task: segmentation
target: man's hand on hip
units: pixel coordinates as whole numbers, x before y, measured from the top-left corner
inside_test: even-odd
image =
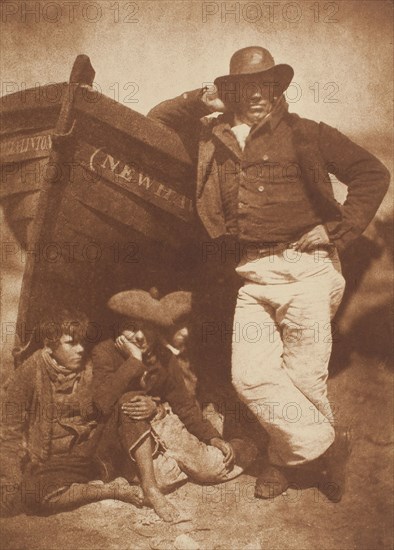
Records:
[[[330,244],[330,239],[328,233],[323,225],[318,225],[303,235],[296,242],[292,244],[292,248],[301,252],[303,252],[317,248],[322,245]]]

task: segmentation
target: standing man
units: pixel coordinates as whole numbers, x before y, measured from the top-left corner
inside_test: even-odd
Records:
[[[283,94],[293,78],[293,69],[287,64],[276,65],[269,51],[261,47],[248,47],[235,52],[230,61],[230,74],[215,79],[216,93],[205,89],[197,90],[160,104],[151,111],[149,116],[172,128],[181,135],[197,165],[196,208],[206,233],[214,243],[230,238],[236,242],[239,255],[236,271],[245,282],[239,291],[235,310],[232,358],[232,381],[240,397],[256,415],[270,437],[267,464],[257,479],[255,495],[262,498],[277,496],[286,490],[294,467],[312,463],[323,472],[327,496],[336,502],[341,499],[344,487],[344,469],[349,450],[347,436],[334,425],[327,393],[328,364],[331,351],[331,333],[330,322],[340,303],[345,286],[337,253],[362,233],[372,219],[384,196],[389,182],[389,173],[379,160],[332,127],[290,114]],[[329,171],[349,187],[346,202],[342,206],[334,198]],[[216,111],[224,113],[215,118],[202,118]]]

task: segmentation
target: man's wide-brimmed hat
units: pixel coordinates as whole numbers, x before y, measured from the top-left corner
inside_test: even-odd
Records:
[[[107,304],[110,309],[115,312],[134,321],[139,322],[147,323],[157,327],[166,328],[172,328],[184,321],[191,312],[191,308],[192,300],[190,292],[182,291],[173,292],[165,296],[160,300],[155,299],[150,293],[143,290],[135,289],[118,293],[111,297]]]
[[[290,65],[284,64],[275,65],[274,59],[269,51],[264,48],[257,46],[251,46],[236,51],[231,58],[230,63],[229,75],[222,76],[215,79],[214,83],[218,90],[219,96],[223,97],[225,93],[230,94],[234,87],[234,83],[241,83],[251,79],[257,84],[265,83],[273,86],[276,95],[282,94],[288,87],[294,75],[294,70]]]

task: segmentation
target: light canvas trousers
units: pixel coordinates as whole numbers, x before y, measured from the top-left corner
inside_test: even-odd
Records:
[[[232,381],[241,399],[257,417],[270,436],[269,457],[271,463],[281,466],[294,466],[313,460],[325,452],[334,440],[333,416],[327,394],[328,365],[332,344],[331,320],[340,303],[345,285],[336,251],[318,250],[306,253],[287,249],[281,252],[251,256],[245,255],[235,270],[246,281],[239,291],[234,318],[232,356]]]
[[[171,411],[171,407],[167,403],[163,405],[168,413],[162,418],[154,418],[151,422],[151,433],[158,446],[154,456],[153,463],[156,479],[161,488],[169,490],[188,478],[198,483],[221,483],[233,479],[242,473],[243,469],[235,464],[229,472],[225,467],[222,452],[217,448],[201,441],[195,436],[189,432],[178,416]]]

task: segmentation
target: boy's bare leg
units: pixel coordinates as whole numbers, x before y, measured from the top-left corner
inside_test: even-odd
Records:
[[[176,521],[179,517],[179,512],[166,498],[161,492],[157,483],[154,471],[152,453],[153,455],[153,445],[152,438],[149,436],[144,438],[140,444],[133,450],[133,455],[139,470],[141,484],[146,501],[155,511],[159,517],[168,522]]]
[[[92,484],[88,483],[84,484],[76,483],[72,484],[67,490],[48,499],[42,507],[49,511],[58,512],[107,499],[111,499],[118,500],[132,504],[137,507],[143,506],[143,496],[140,488],[135,486],[131,486],[127,484],[121,484],[114,482],[102,484]]]

